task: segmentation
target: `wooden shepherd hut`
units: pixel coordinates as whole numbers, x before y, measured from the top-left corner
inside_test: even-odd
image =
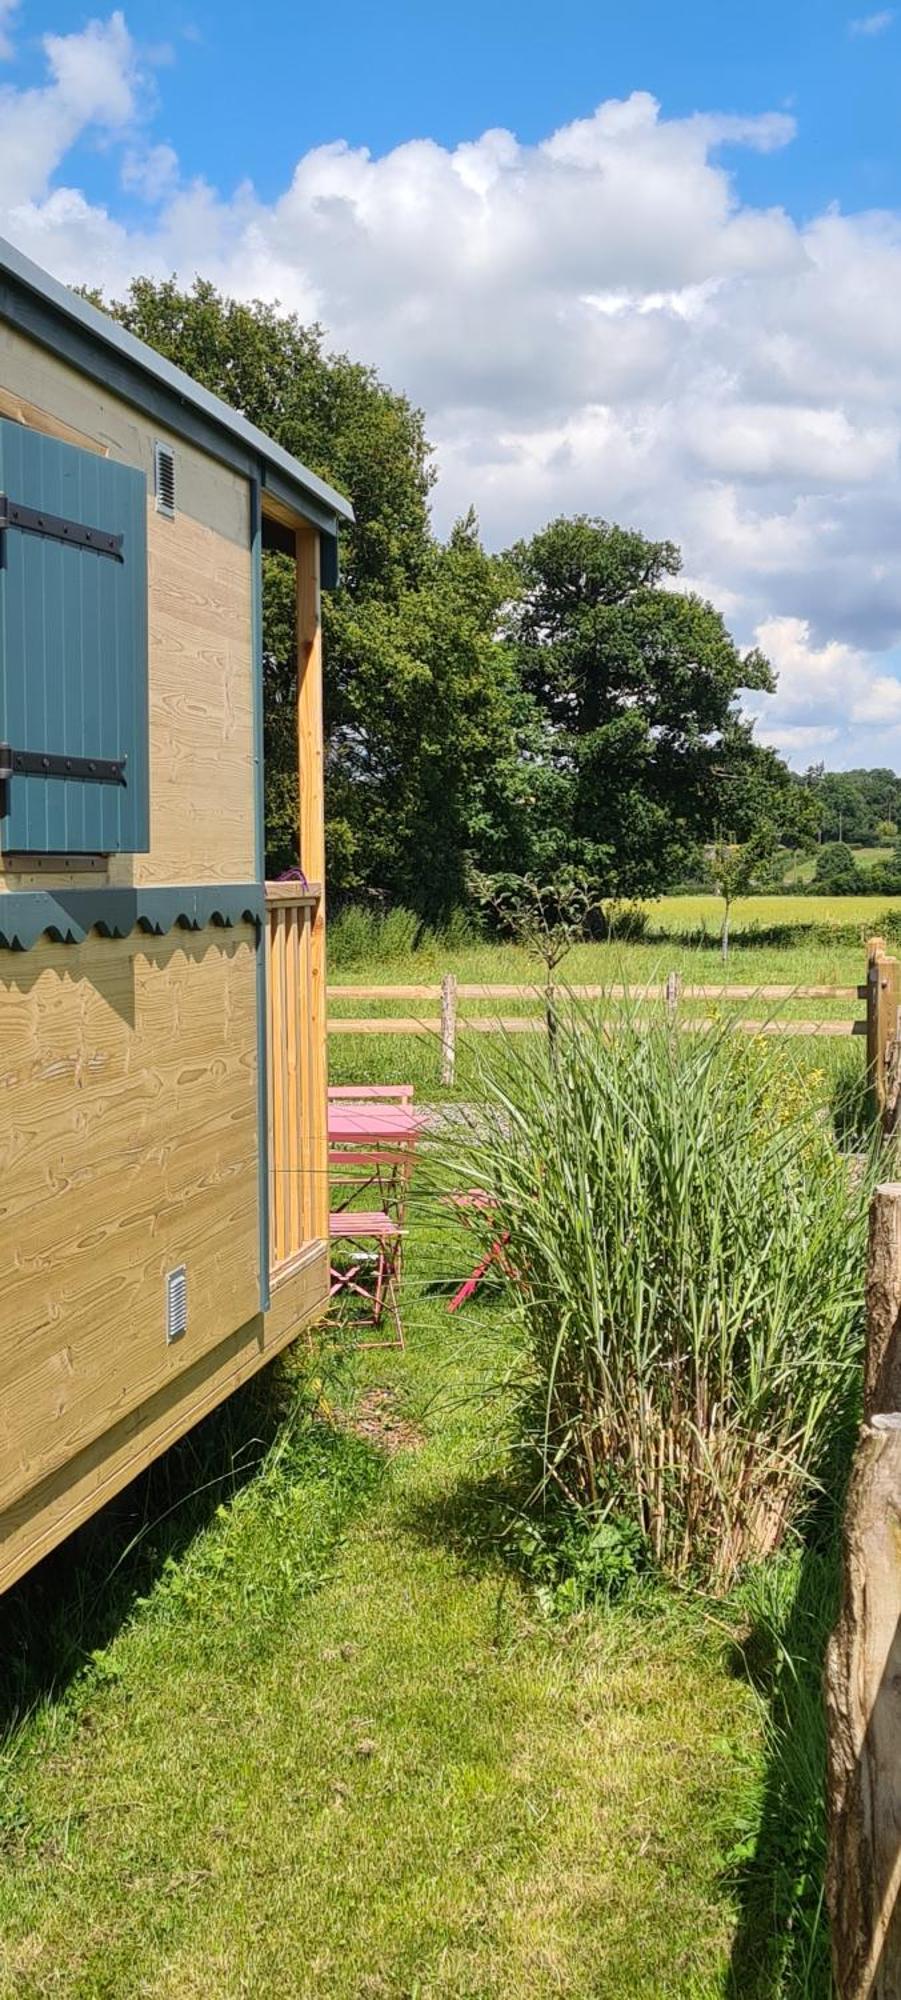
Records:
[[[224,403],[0,242],[0,1590],[8,1585],[322,1312],[328,1289],[320,590],[336,580],[338,524],[352,516],[347,502]],[[261,551],[270,544],[296,558],[301,882],[264,882]]]

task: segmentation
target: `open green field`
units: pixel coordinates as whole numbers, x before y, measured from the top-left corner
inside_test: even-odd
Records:
[[[860,925],[863,930],[889,910],[901,910],[901,897],[871,896],[828,897],[783,894],[740,898],[734,903],[730,917],[730,927],[733,933],[763,931],[777,925],[836,926]],[[712,940],[718,936],[722,918],[722,903],[712,893],[661,898],[646,905],[652,927],[667,932],[680,933],[694,926],[705,926]],[[868,850],[875,858],[876,850]]]
[[[858,867],[863,870],[872,868],[879,864],[894,860],[894,848],[872,846],[874,847],[853,847],[851,851]],[[797,861],[793,867],[786,872],[785,880],[787,884],[810,882],[813,878],[815,867],[815,856],[807,855]]]

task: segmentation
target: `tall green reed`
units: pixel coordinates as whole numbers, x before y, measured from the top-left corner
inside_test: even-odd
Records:
[[[655,1561],[676,1575],[694,1572],[723,1587],[747,1560],[769,1553],[798,1516],[853,1408],[859,1378],[869,1170],[849,1168],[793,1062],[770,1041],[742,1036],[722,1023],[679,1034],[665,1024],[644,1026],[627,1008],[596,1017],[572,1007],[562,1009],[552,1047],[513,1045],[482,1066],[480,1109],[455,1170],[491,1194],[491,1213],[472,1216],[488,1242],[503,1237],[509,1296],[523,1335],[521,1420],[526,1444],[537,1457],[540,1483],[580,1508],[619,1512],[637,1523]]]

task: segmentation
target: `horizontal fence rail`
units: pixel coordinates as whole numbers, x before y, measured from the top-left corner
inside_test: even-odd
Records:
[[[866,1034],[865,1020],[776,1020],[764,1018],[733,1018],[729,1024],[740,1032],[773,1036],[819,1036],[845,1038]],[[440,1017],[408,1016],[367,1016],[363,1017],[331,1017],[328,1031],[332,1035],[429,1035],[439,1038],[443,1029]],[[547,1022],[541,1017],[520,1015],[471,1017],[457,1022],[458,1033],[503,1033],[546,1032]],[[683,1017],[676,1025],[684,1032],[699,1031],[713,1027],[716,1016]],[[639,1025],[646,1025],[648,1017],[635,1017]]]
[[[562,984],[556,989],[560,1002],[617,1001],[664,1004],[669,1023],[683,1032],[702,1032],[714,1024],[711,1014],[681,1011],[683,1003],[784,1002],[819,1001],[842,1006],[866,1000],[866,1017],[793,1018],[786,1014],[729,1017],[730,1025],[740,1033],[771,1038],[820,1039],[868,1038],[868,1060],[880,1109],[884,1101],[884,1081],[898,1034],[898,984],[895,961],[886,957],[884,940],[872,938],[867,947],[867,981],[857,985],[692,983],[671,971],[665,979],[628,984]],[[540,981],[530,984],[466,982],[447,972],[440,981],[393,984],[334,984],[328,987],[329,1003],[393,1004],[441,1001],[439,1015],[397,1013],[357,1015],[330,1013],[327,1029],[332,1036],[380,1036],[431,1037],[440,1048],[441,1083],[454,1082],[458,1037],[474,1034],[514,1035],[547,1032],[546,1012],[509,1014],[505,1012],[459,1015],[459,1005],[468,1002],[514,1002],[544,1005],[544,991]],[[653,1017],[635,1015],[639,1027]]]
[[[755,985],[692,984],[679,982],[676,995],[683,999],[750,999],[773,1000],[803,999],[858,1000],[866,998],[867,985],[852,986],[759,984]],[[329,1000],[429,1000],[442,998],[443,983],[372,986],[329,984]],[[562,995],[578,999],[667,999],[671,993],[670,981],[628,985],[566,985],[558,988]],[[529,985],[466,983],[458,980],[456,987],[457,1000],[506,999],[536,1000],[543,996],[539,982]]]

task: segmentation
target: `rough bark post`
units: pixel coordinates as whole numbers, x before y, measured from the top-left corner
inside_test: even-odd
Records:
[[[888,1057],[896,1032],[899,990],[898,961],[886,955],[884,938],[874,937],[868,941],[867,998],[867,1065],[878,1115],[885,1123],[888,1111]]]
[[[838,2000],[899,2000],[901,1985],[901,1625],[901,1413],[875,1414],[864,1428],[849,1488],[845,1525],[842,1611],[827,1654],[825,1685],[828,1731],[829,1845],[827,1893],[832,1931],[833,1972]]]
[[[901,1183],[887,1183],[876,1190],[871,1210],[867,1294],[866,1416],[855,1458],[845,1510],[841,1610],[827,1654],[825,1684],[828,1739],[829,1848],[826,1887],[831,1922],[833,1970],[838,2000],[901,2000],[901,1546]]]
[[[870,1209],[866,1300],[867,1314],[867,1335],[864,1388],[864,1411],[867,1418],[878,1412],[901,1411],[901,1182],[885,1182],[875,1189]]]
[[[881,1112],[884,1133],[888,1136],[894,1123],[895,1097],[894,1060],[898,1013],[899,969],[898,960],[892,956],[884,956],[878,961],[879,981],[879,1017],[878,1021],[879,1073],[881,1084]]]
[[[443,976],[441,984],[441,1013],[440,1030],[441,1052],[441,1085],[453,1085],[455,1076],[457,999],[457,978],[452,972]]]

